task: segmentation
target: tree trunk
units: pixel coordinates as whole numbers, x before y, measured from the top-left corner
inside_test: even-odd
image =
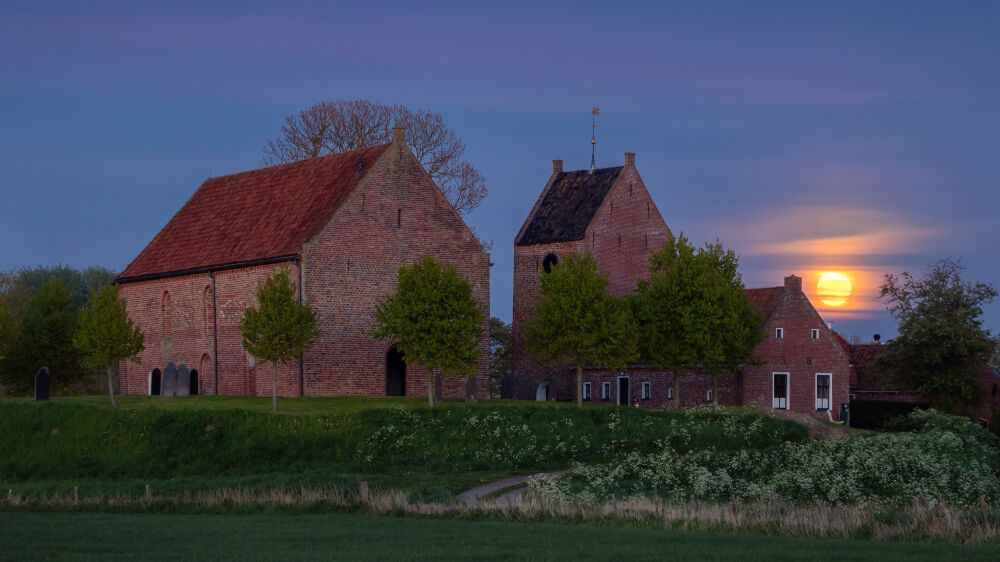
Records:
[[[583,369],[582,362],[578,362],[576,370],[577,402],[578,408],[582,409],[583,405],[583,400],[582,393],[583,383],[582,379]]]
[[[434,399],[434,384],[435,380],[434,373],[432,369],[428,369],[428,404],[430,408],[434,408],[435,404]]]
[[[712,398],[713,398],[712,402],[714,407],[718,407],[718,380],[720,375],[714,374],[712,376],[713,383]]]
[[[272,361],[272,403],[273,413],[278,414],[277,403],[276,380],[276,361]]]
[[[112,406],[112,407],[116,407],[116,402],[114,394],[113,379],[113,370],[111,366],[106,367],[106,371],[109,389],[109,394]]]

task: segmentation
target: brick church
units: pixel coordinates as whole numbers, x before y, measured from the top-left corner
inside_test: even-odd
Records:
[[[489,315],[489,256],[405,143],[405,130],[395,128],[391,144],[208,179],[117,279],[130,316],[145,332],[147,348],[141,356],[142,365],[124,361],[120,368],[122,394],[147,394],[154,390],[160,371],[169,363],[184,364],[191,369],[191,391],[203,394],[270,395],[272,370],[244,351],[238,326],[247,306],[256,306],[256,288],[267,276],[285,268],[296,284],[299,299],[310,304],[317,313],[321,334],[300,359],[278,367],[278,393],[283,396],[380,395],[426,395],[426,370],[406,363],[391,342],[373,340],[369,335],[377,303],[395,291],[398,268],[428,255],[454,266],[470,283],[486,319]],[[469,391],[488,397],[488,325],[486,321],[476,380],[444,379],[443,395],[462,398]]]
[[[564,171],[562,160],[554,160],[552,173],[516,237],[514,248],[514,292],[512,338],[512,393],[514,398],[542,400],[576,400],[574,374],[570,367],[541,364],[533,360],[525,350],[524,326],[533,316],[539,290],[539,277],[569,254],[589,252],[597,260],[599,271],[608,277],[608,291],[621,297],[632,292],[638,280],[649,276],[645,266],[651,253],[659,250],[672,234],[636,170],[634,153],[626,153],[624,166],[594,170]],[[768,337],[755,349],[756,364],[720,378],[718,402],[723,405],[748,405],[804,413],[829,412],[838,419],[840,404],[848,401],[850,359],[848,355],[802,291],[801,277],[789,276],[780,287],[746,290],[750,305],[765,318],[761,328]],[[673,373],[637,365],[621,371],[594,366],[584,370],[584,400],[624,405],[693,407],[713,402],[711,377],[694,372],[678,377]]]

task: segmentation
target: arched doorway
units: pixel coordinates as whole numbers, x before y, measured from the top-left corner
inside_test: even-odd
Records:
[[[549,382],[543,382],[538,385],[536,392],[536,401],[548,401],[548,394]]]
[[[150,372],[149,379],[149,395],[154,396],[159,396],[161,392],[161,372],[159,368],[155,368]]]
[[[406,363],[403,358],[403,353],[395,346],[388,351],[386,358],[386,396],[405,396]]]

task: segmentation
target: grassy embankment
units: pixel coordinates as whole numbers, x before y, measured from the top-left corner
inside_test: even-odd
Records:
[[[628,452],[651,453],[668,444],[679,450],[709,447],[722,451],[749,446],[767,448],[781,442],[807,440],[806,430],[801,425],[744,411],[681,413],[595,406],[579,410],[567,404],[487,402],[471,407],[453,401],[431,411],[417,398],[345,398],[280,400],[281,415],[270,414],[268,398],[236,398],[203,396],[183,398],[121,397],[119,409],[112,409],[99,397],[57,399],[47,403],[9,399],[0,401],[0,486],[23,496],[67,493],[142,496],[148,483],[156,494],[180,493],[238,486],[254,489],[340,486],[353,489],[362,479],[376,488],[398,488],[438,501],[479,483],[508,475],[566,468],[572,461],[597,462]],[[716,421],[735,418],[755,431],[736,440]]]

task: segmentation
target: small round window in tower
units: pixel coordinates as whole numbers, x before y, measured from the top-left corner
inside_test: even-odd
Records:
[[[558,257],[554,254],[550,253],[544,258],[543,263],[543,268],[546,273],[550,272],[552,267],[558,263]]]

